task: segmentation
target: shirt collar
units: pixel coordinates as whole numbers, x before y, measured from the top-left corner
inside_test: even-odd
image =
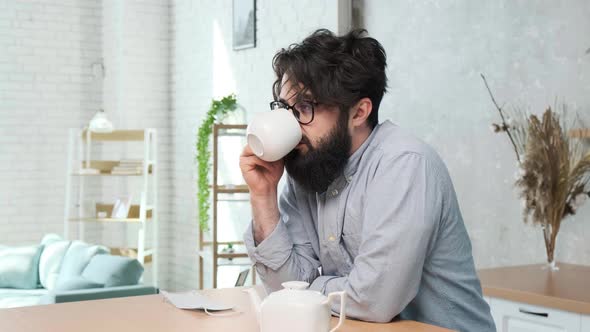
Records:
[[[373,140],[377,132],[382,124],[378,124],[372,131],[370,135],[365,140],[361,145],[349,158],[346,166],[343,173],[345,177],[349,177],[353,175],[357,170],[363,155],[366,150]]]
[[[346,165],[342,175],[335,179],[331,185],[329,186],[327,191],[328,193],[332,192],[335,195],[351,181],[358,168],[364,154],[367,149],[373,140],[382,124],[378,124],[367,138],[361,145],[349,158]]]

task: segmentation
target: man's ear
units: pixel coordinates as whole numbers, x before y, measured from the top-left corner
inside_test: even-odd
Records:
[[[362,98],[351,108],[350,117],[350,123],[351,127],[359,127],[364,125],[372,111],[372,101],[368,98]]]

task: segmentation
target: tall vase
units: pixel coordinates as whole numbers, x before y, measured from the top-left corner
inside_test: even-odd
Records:
[[[557,235],[559,230],[560,221],[556,223],[545,223],[543,227],[543,233],[546,249],[547,259],[547,263],[546,268],[551,269],[549,270],[556,271],[560,269],[556,264],[556,257],[555,252]]]

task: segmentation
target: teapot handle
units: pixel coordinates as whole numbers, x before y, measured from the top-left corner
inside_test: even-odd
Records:
[[[345,291],[341,291],[339,292],[333,292],[329,294],[328,295],[328,302],[331,302],[333,298],[340,297],[340,311],[339,320],[336,326],[328,332],[333,332],[340,328],[341,326],[344,322],[346,318],[345,310],[346,300],[346,293]]]

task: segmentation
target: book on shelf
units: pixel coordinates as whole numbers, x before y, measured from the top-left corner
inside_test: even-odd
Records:
[[[124,159],[119,161],[119,165],[124,166],[139,166],[143,165],[143,160],[136,160],[128,159]]]
[[[127,175],[141,174],[143,170],[143,160],[121,160],[118,165],[113,167],[110,174]]]

